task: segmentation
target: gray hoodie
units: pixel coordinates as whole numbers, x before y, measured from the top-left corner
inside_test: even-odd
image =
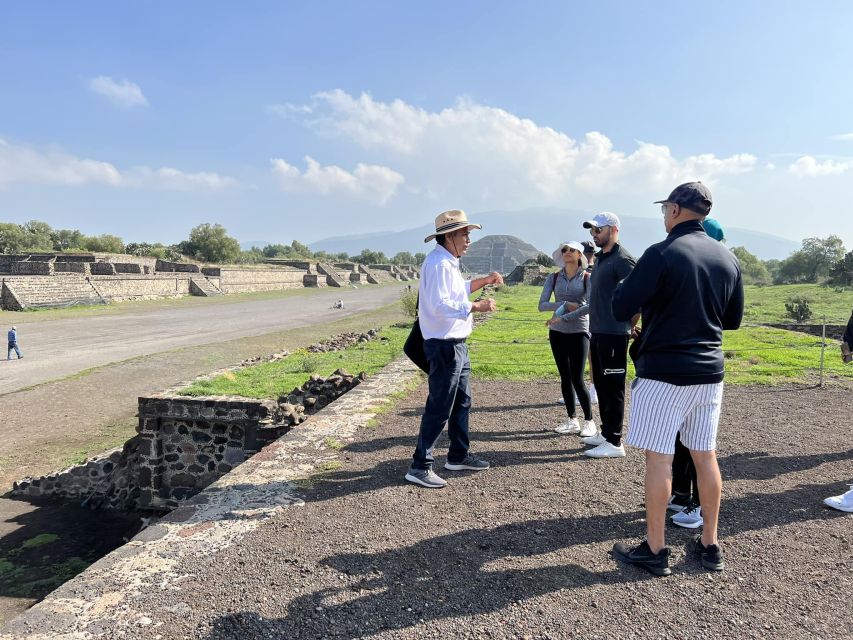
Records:
[[[552,325],[549,329],[563,333],[589,333],[589,307],[588,303],[590,288],[590,278],[583,269],[579,269],[575,276],[569,281],[564,270],[547,276],[539,302],[539,311],[555,311],[563,302],[571,302],[581,305],[578,309],[572,312],[565,312],[561,317],[562,322]],[[552,294],[556,302],[550,302]]]

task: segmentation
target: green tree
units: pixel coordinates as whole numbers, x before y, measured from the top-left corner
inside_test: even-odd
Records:
[[[238,263],[249,264],[255,264],[263,262],[266,258],[266,256],[260,248],[254,246],[250,249],[245,251],[241,251],[240,255],[237,261]]]
[[[357,256],[352,256],[352,261],[367,265],[372,264],[388,264],[388,258],[382,251],[373,251],[369,249],[363,249],[361,253]]]
[[[555,263],[551,257],[543,253],[539,253],[534,261],[538,264],[547,267],[554,267]]]
[[[289,252],[289,248],[287,245],[279,244],[273,244],[269,245],[266,245],[262,250],[263,255],[268,258],[284,257]]]
[[[421,252],[419,252],[414,255],[414,261],[415,259],[414,265],[420,267],[426,259],[426,254]]]
[[[79,230],[61,229],[55,229],[51,234],[51,239],[54,251],[65,251],[82,249],[84,245],[84,236]]]
[[[781,261],[777,259],[770,259],[762,262],[770,275],[771,282],[778,283],[780,275]]]
[[[759,258],[750,252],[743,246],[733,247],[732,252],[739,260],[744,281],[747,284],[751,284],[766,285],[771,283],[771,278],[766,266]]]
[[[841,259],[834,264],[830,271],[827,282],[834,286],[853,286],[853,251],[850,251]]]
[[[109,234],[103,234],[99,236],[84,236],[83,242],[83,246],[86,250],[94,252],[113,253],[124,253],[125,247],[122,239],[117,236]]]
[[[32,251],[53,251],[53,243],[51,237],[53,230],[50,225],[44,222],[34,220],[25,223],[22,227],[27,237],[28,245],[25,250]]]
[[[845,251],[842,240],[838,236],[832,235],[824,239],[816,238],[808,238],[803,241],[801,249],[793,253],[780,264],[779,279],[785,283],[816,283],[821,279],[827,276],[833,265],[844,257]]]
[[[0,223],[0,254],[16,254],[21,253],[28,249],[29,237],[21,225],[14,223]]]
[[[411,253],[407,252],[399,252],[390,259],[391,264],[398,265],[413,265],[415,258]]]
[[[234,263],[239,257],[241,252],[238,241],[228,235],[226,229],[220,224],[203,223],[193,228],[187,241],[182,242],[179,246],[181,253],[203,261],[218,263]]]

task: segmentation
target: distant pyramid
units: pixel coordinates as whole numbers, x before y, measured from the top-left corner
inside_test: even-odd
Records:
[[[531,259],[535,259],[542,252],[532,245],[514,236],[508,235],[488,235],[471,244],[466,253],[461,259],[462,266],[467,272],[482,274],[494,271],[504,274],[511,272],[515,267]]]

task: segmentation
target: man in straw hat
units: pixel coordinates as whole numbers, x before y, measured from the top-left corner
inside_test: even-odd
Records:
[[[503,284],[502,276],[494,271],[484,278],[465,281],[460,271],[459,259],[470,246],[470,228],[481,229],[481,225],[469,222],[465,213],[459,209],[440,213],[435,220],[435,233],[425,238],[425,243],[435,239],[438,244],[422,264],[419,291],[418,317],[424,340],[424,351],[430,367],[428,380],[429,390],[412,464],[405,477],[407,481],[429,488],[443,488],[447,483],[433,471],[433,451],[437,439],[447,423],[450,442],[445,469],[452,471],[467,470],[478,471],[488,469],[490,464],[469,453],[468,423],[471,404],[470,363],[466,341],[473,328],[472,313],[494,311],[496,307],[493,298],[471,303],[469,295],[488,284]]]
[[[612,305],[615,317],[625,320],[641,309],[643,330],[639,346],[633,352],[637,377],[633,383],[627,444],[645,450],[646,540],[633,547],[618,542],[613,549],[614,558],[643,568],[656,575],[669,575],[669,548],[665,546],[665,523],[667,504],[671,494],[671,469],[677,432],[695,462],[704,523],[701,535],[695,537],[692,548],[706,569],[720,571],[726,565],[716,537],[722,482],[716,456],[716,440],[723,394],[724,360],[721,344],[724,330],[738,329],[744,311],[744,290],[738,259],[720,243],[707,236],[702,224],[712,207],[711,193],[701,181],[679,185],[660,203],[668,238],[647,248],[631,274],[615,289]]]

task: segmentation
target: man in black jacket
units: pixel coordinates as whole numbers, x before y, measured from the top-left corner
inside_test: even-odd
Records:
[[[612,307],[612,297],[617,284],[630,274],[636,262],[634,257],[618,243],[621,223],[617,215],[603,211],[582,225],[590,231],[596,246],[600,247],[590,281],[589,309],[591,338],[590,343],[590,359],[595,387],[597,391],[601,424],[600,433],[582,439],[585,444],[591,447],[584,454],[593,458],[625,457],[625,452],[622,440],[627,354],[629,335],[636,320],[624,321],[614,318]]]
[[[721,571],[725,565],[716,535],[722,482],[716,458],[716,438],[722,400],[724,368],[721,331],[739,328],[742,319],[744,300],[740,267],[735,255],[705,233],[701,223],[712,207],[711,193],[701,182],[681,184],[661,204],[668,238],[648,248],[629,277],[617,287],[613,300],[613,316],[624,321],[641,309],[643,330],[639,346],[633,349],[637,376],[632,386],[632,404],[627,441],[628,445],[646,450],[646,482],[647,540],[633,548],[617,542],[612,552],[615,558],[644,568],[657,575],[670,575],[664,532],[667,503],[671,493],[671,468],[677,432],[695,461],[704,522],[703,532],[693,542],[704,568]]]

